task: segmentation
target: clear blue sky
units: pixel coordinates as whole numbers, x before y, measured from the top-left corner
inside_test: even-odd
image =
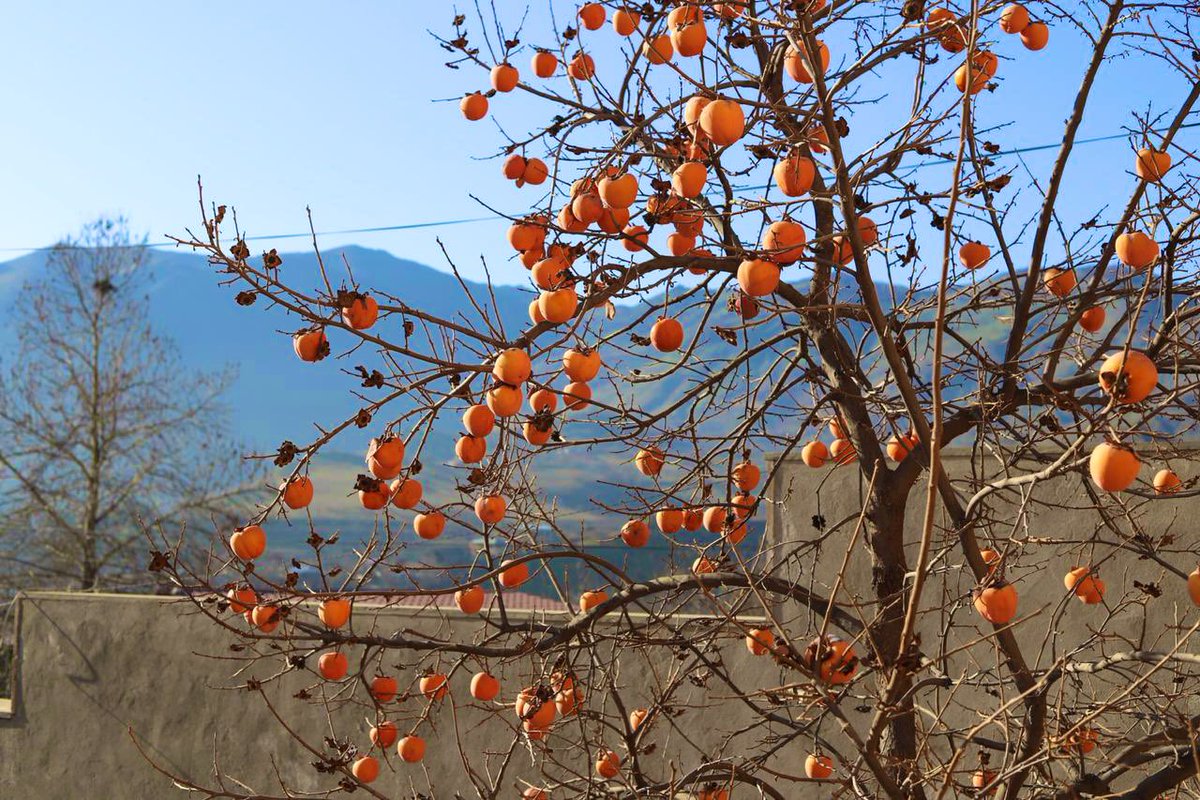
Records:
[[[468,125],[458,114],[456,102],[435,102],[487,84],[483,72],[445,70],[446,56],[426,31],[448,32],[453,9],[444,2],[256,2],[157,3],[116,0],[106,3],[59,0],[53,3],[22,3],[0,29],[0,97],[7,120],[0,130],[0,248],[46,245],[101,213],[123,213],[155,240],[197,222],[195,175],[203,175],[208,197],[235,205],[252,235],[304,230],[304,206],[312,205],[318,229],[354,228],[480,216],[469,191],[506,210],[519,210],[522,198],[499,176],[498,162],[472,160],[490,154],[500,140],[492,119]],[[1056,26],[1050,46],[1058,56],[1071,51],[1074,72],[1046,71],[1049,53],[1027,54],[1012,37],[1001,45],[1003,87],[979,102],[1024,121],[997,139],[1008,146],[1058,141],[1069,100],[1085,64],[1080,35]],[[523,280],[523,271],[507,259],[502,224],[485,223],[430,230],[325,238],[322,245],[356,242],[443,267],[434,236],[443,236],[468,274],[479,275],[479,255],[487,255],[505,283]],[[1149,80],[1159,68],[1139,58],[1106,66],[1106,81],[1083,135],[1113,134],[1149,101],[1165,109],[1179,102],[1178,86]],[[1088,200],[1091,208],[1105,192],[1095,170],[1111,170],[1121,193],[1128,188],[1119,174],[1131,165],[1127,144],[1120,142],[1090,146],[1065,197]],[[497,118],[520,132],[520,113],[536,107],[507,96]],[[520,16],[526,3],[497,0],[507,17]],[[1029,156],[1029,167],[1044,177],[1050,156]],[[869,108],[852,120],[855,132],[870,132]],[[559,20],[571,16],[576,3],[553,1]],[[302,241],[278,242],[280,249],[300,249]],[[545,17],[546,0],[539,0],[532,13]],[[536,27],[524,40],[541,42]]]

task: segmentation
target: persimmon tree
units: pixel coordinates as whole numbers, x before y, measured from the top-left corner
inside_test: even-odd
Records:
[[[155,563],[190,592],[198,607],[235,635],[254,689],[297,673],[311,682],[295,701],[328,709],[330,695],[367,713],[373,729],[286,728],[314,754],[330,788],[406,797],[432,731],[471,707],[495,739],[486,753],[462,747],[461,762],[478,796],[794,797],[825,784],[837,795],[937,798],[971,793],[1001,797],[1152,796],[1180,788],[1200,764],[1185,687],[1195,685],[1189,620],[1147,646],[1111,653],[1123,613],[1144,613],[1150,598],[1200,598],[1191,550],[1138,528],[1145,507],[1195,493],[1170,467],[1191,460],[1179,443],[1195,426],[1195,222],[1200,219],[1186,131],[1199,93],[1190,13],[1183,3],[1085,3],[753,2],[587,3],[553,19],[538,11],[459,16],[439,40],[457,74],[474,69],[482,86],[459,104],[467,122],[497,119],[500,172],[529,198],[529,212],[509,217],[508,242],[534,287],[528,321],[515,331],[485,297],[463,297],[476,319],[438,318],[397,286],[359,286],[351,270],[322,261],[319,277],[294,276],[274,252],[253,257],[231,212],[201,200],[203,228],[179,242],[205,252],[247,305],[260,299],[294,318],[293,351],[319,374],[334,356],[351,352],[367,398],[361,412],[268,456],[283,470],[279,490],[203,563],[187,563],[165,544]],[[350,560],[328,563],[327,539],[313,531],[307,578],[254,570],[280,514],[293,517],[320,491],[308,469],[328,443],[362,428],[374,435],[354,490],[376,527]],[[637,581],[566,528],[538,486],[539,463],[563,451],[625,463],[624,499],[595,538],[620,538],[632,559],[656,535],[673,549],[655,577]],[[1111,59],[1138,58],[1164,93],[1157,109],[1102,109],[1128,132],[1128,157],[1072,176],[1121,190],[1120,207],[1067,205],[1068,169],[1080,156],[1080,129]],[[758,542],[746,532],[766,514],[768,485],[777,516],[815,513],[780,477],[798,460],[810,468],[858,472],[863,493],[859,512],[801,536]],[[1032,99],[1006,86],[1005,67],[1025,60],[1078,86],[1049,167],[1020,169],[1002,154],[1032,141],[1021,119]],[[1080,528],[1041,548],[1022,523],[1038,511],[1040,485],[1067,479],[1084,498]],[[468,627],[378,629],[363,608],[452,597]],[[449,530],[473,534],[479,547],[470,563],[415,566],[397,555]],[[505,597],[539,571],[560,591],[561,613],[528,619],[509,612]],[[1047,661],[1042,649],[1076,599],[1090,611],[1082,644]],[[1114,598],[1101,577],[1135,561],[1154,564],[1160,582]],[[1061,604],[1051,615],[1023,614],[1020,582],[1061,580]],[[636,699],[618,675],[632,661],[661,669]],[[968,444],[980,469],[951,476],[942,450]],[[429,481],[455,482],[459,500],[434,507],[421,499]],[[734,706],[755,721],[713,738],[714,720]],[[508,93],[525,93],[544,115],[505,116]],[[565,590],[567,562],[595,577],[581,596]],[[528,749],[539,777],[515,781],[512,751]],[[772,683],[746,685],[743,661],[772,664]],[[405,589],[372,588],[371,575],[387,570],[410,581]],[[795,572],[833,547],[841,552],[828,572]],[[1055,53],[1058,38],[1087,44],[1083,61]],[[463,417],[454,442],[434,433],[436,420]],[[856,582],[850,564],[865,557],[869,578]],[[683,740],[668,758],[657,735]]]

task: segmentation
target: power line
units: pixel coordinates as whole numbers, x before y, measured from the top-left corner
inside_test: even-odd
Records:
[[[489,216],[372,227],[322,231],[316,231],[317,236],[377,233],[468,224],[496,220],[495,216]],[[1057,148],[1063,144],[1059,141],[1002,151],[988,155],[993,158],[1011,156]],[[270,235],[244,236],[245,241],[285,240],[312,237],[313,231]],[[1129,134],[1125,132],[1075,140],[1075,146],[1084,145],[1126,138]],[[907,168],[910,172],[914,170],[953,163],[953,158],[936,158],[917,163]],[[56,245],[35,247],[1,247],[0,252],[37,252],[55,249]],[[177,242],[171,240],[154,241],[129,246],[151,248],[179,246]],[[732,187],[739,192],[766,189],[769,185]],[[1180,129],[1200,126],[1200,122],[1181,124]]]
[[[494,216],[480,217],[372,227],[322,231],[316,231],[315,236],[322,236],[383,232],[457,225],[496,220]],[[311,231],[270,235],[243,236],[243,241],[257,241],[308,238],[315,234]],[[184,246],[172,239],[128,245],[128,247],[145,248],[153,248],[177,246]],[[0,252],[31,252],[52,250],[63,245],[52,245],[37,247],[8,247],[0,248]]]

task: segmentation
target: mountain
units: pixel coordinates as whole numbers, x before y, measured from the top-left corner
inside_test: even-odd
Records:
[[[360,381],[343,373],[359,362],[352,357],[309,365],[295,358],[289,339],[274,332],[301,328],[298,318],[279,309],[265,309],[263,301],[246,308],[233,302],[239,287],[219,285],[230,276],[220,275],[197,253],[153,249],[147,266],[154,279],[145,286],[153,325],[177,344],[184,365],[203,371],[235,366],[240,374],[227,398],[235,431],[250,449],[275,448],[285,438],[298,442],[315,435],[314,421],[325,425],[353,414],[362,405],[349,393]],[[322,255],[331,271],[345,276],[342,257],[348,261],[360,285],[385,287],[402,299],[432,313],[450,316],[462,312],[462,290],[455,277],[422,264],[397,258],[384,251],[347,246]],[[0,307],[9,307],[25,282],[40,275],[47,253],[37,252],[0,265]],[[284,253],[283,277],[304,287],[320,285],[317,262],[313,252]],[[495,287],[494,294],[504,316],[511,321],[525,316],[529,295],[516,287]],[[7,351],[15,337],[12,330],[0,329],[0,355]],[[469,287],[478,295],[486,297],[486,288],[476,284]],[[400,320],[392,318],[380,326],[398,328]]]
[[[378,365],[378,357],[365,350],[342,357],[347,338],[338,331],[330,331],[334,356],[314,365],[296,359],[287,333],[301,327],[300,319],[280,308],[270,308],[263,298],[246,308],[233,301],[241,287],[221,284],[230,277],[217,272],[200,253],[156,249],[149,253],[144,290],[153,327],[177,346],[183,368],[201,370],[236,369],[237,376],[226,398],[231,429],[249,451],[273,451],[285,438],[302,445],[320,435],[314,423],[327,427],[350,417],[364,404],[354,393],[372,394],[352,372],[356,364]],[[451,274],[377,250],[351,246],[322,254],[334,286],[347,279],[343,258],[361,288],[386,291],[422,311],[477,327],[479,317],[463,291],[470,293],[481,307],[496,308],[507,336],[515,337],[528,322],[528,304],[534,295],[529,289],[461,282]],[[560,507],[562,524],[576,537],[583,525],[592,544],[615,536],[620,525],[591,504],[594,498],[608,506],[620,506],[624,492],[613,484],[630,479],[629,455],[593,451],[583,458],[577,450],[549,453],[539,461],[538,491]],[[352,490],[356,473],[365,471],[361,456],[371,435],[383,425],[382,413],[379,423],[362,430],[351,428],[331,443],[311,467],[318,494],[312,508],[316,530],[326,537],[340,531],[343,545],[352,545],[369,535],[374,517],[362,511]],[[454,459],[453,446],[460,430],[457,408],[439,418],[422,457],[427,500],[440,503],[460,500],[455,486],[467,473]],[[44,271],[47,253],[38,252],[0,264],[0,308],[19,302],[21,290]],[[474,543],[462,532],[450,531],[436,543],[425,543],[413,557],[432,564],[459,562]],[[293,285],[305,288],[322,285],[318,264],[313,252],[284,253],[281,275]],[[304,553],[307,528],[302,519],[296,524],[272,523],[273,555],[287,557]],[[394,315],[378,323],[378,332],[399,341],[403,322]],[[6,362],[15,342],[15,331],[0,328],[0,363]],[[645,550],[651,561],[666,553],[665,541]],[[626,307],[618,310],[617,325],[634,311]],[[281,471],[272,469],[267,480],[276,481]],[[423,332],[418,322],[413,341]]]

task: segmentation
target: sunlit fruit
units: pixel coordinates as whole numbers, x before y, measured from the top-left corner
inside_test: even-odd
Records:
[[[426,744],[424,739],[415,735],[408,735],[401,739],[397,747],[397,753],[401,760],[407,763],[417,763],[423,760],[426,750]]]
[[[412,524],[413,531],[422,539],[429,540],[438,538],[444,531],[446,524],[446,517],[440,511],[429,511],[431,512],[415,515]]]
[[[808,778],[816,780],[826,780],[832,775],[834,770],[833,761],[830,756],[822,754],[811,754],[806,757],[805,766],[805,773]]]
[[[282,487],[282,498],[285,505],[294,510],[307,507],[313,499],[314,489],[311,479],[305,475],[299,475],[287,481]]]
[[[1171,167],[1172,161],[1170,154],[1164,151],[1159,151],[1148,147],[1139,149],[1136,154],[1135,171],[1138,177],[1145,181],[1152,182],[1160,182]]]
[[[1048,42],[1049,36],[1049,28],[1044,22],[1030,22],[1019,35],[1023,45],[1029,50],[1036,51],[1043,49]]]
[[[377,779],[380,769],[378,760],[371,756],[363,756],[354,761],[351,767],[351,772],[356,780],[367,785]]]
[[[800,50],[790,46],[785,55],[784,67],[787,73],[793,80],[802,83],[813,83],[813,64],[816,63],[816,74],[823,75],[828,69],[830,61],[830,52],[828,46],[822,41],[816,40],[817,53],[815,57],[806,49]]]
[[[399,730],[395,723],[385,720],[378,723],[369,730],[369,738],[373,746],[383,749],[391,747],[397,741],[399,734]]]
[[[511,92],[516,86],[519,80],[519,71],[509,63],[503,63],[493,67],[490,73],[491,84],[496,91],[503,93]]]
[[[1142,464],[1133,450],[1123,445],[1105,442],[1094,447],[1089,459],[1089,471],[1093,481],[1099,488],[1107,492],[1122,492],[1134,483]]]
[[[967,269],[972,270],[977,269],[985,264],[990,258],[990,249],[985,245],[976,241],[969,241],[960,248],[959,255],[959,262]]]
[[[1083,311],[1080,317],[1079,324],[1086,331],[1094,333],[1099,331],[1104,325],[1106,318],[1106,312],[1103,306],[1093,306]]]
[[[1131,231],[1118,236],[1115,245],[1115,251],[1118,258],[1122,263],[1136,270],[1141,270],[1153,264],[1159,256],[1159,246],[1155,240],[1142,231]]]
[[[1101,366],[1099,372],[1099,385],[1105,393],[1113,397],[1116,402],[1123,404],[1136,403],[1146,399],[1156,388],[1158,380],[1158,370],[1153,361],[1142,352],[1133,350],[1127,352],[1119,351],[1108,356]]]
[[[1104,581],[1095,575],[1091,568],[1085,566],[1074,568],[1067,573],[1064,578],[1064,585],[1067,590],[1072,591],[1082,603],[1090,605],[1099,604],[1102,600],[1106,589]]]
[[[826,445],[821,440],[815,440],[808,443],[802,448],[801,455],[801,459],[807,466],[815,468],[823,467],[829,458],[830,453]]]
[[[266,544],[266,538],[265,531],[258,525],[253,524],[236,529],[230,538],[230,546],[236,556],[243,561],[253,560],[261,556],[265,550]]]
[[[318,617],[324,625],[332,629],[340,628],[348,622],[351,612],[351,604],[349,600],[344,598],[330,598],[321,602],[318,607]]]
[[[474,614],[479,612],[483,605],[485,598],[484,590],[478,586],[473,586],[461,589],[454,594],[455,604],[462,613],[469,614]]]
[[[474,509],[477,518],[486,525],[493,525],[498,523],[504,518],[507,508],[507,502],[503,496],[497,495],[483,495],[475,500]]]
[[[501,585],[506,588],[516,588],[523,584],[529,577],[529,569],[528,562],[513,563],[510,559],[509,561],[504,561],[501,565],[501,570],[498,576],[498,580]]]
[[[412,509],[419,503],[423,495],[423,488],[421,483],[413,478],[395,480],[389,487],[392,505],[401,509]]]
[[[747,649],[752,655],[759,656],[763,656],[774,649],[776,640],[773,632],[768,629],[752,629],[745,635],[745,645]]]
[[[1072,269],[1047,268],[1043,272],[1043,282],[1049,292],[1057,297],[1065,297],[1077,286],[1076,272]]]
[[[338,681],[345,677],[348,671],[349,663],[345,654],[339,651],[322,654],[318,660],[318,671],[325,680]]]
[[[974,606],[978,613],[987,621],[997,625],[1007,624],[1015,617],[1018,598],[1016,590],[1011,584],[1000,582],[976,591],[974,602]]]
[[[478,92],[466,94],[460,102],[460,110],[462,114],[467,120],[476,121],[485,117],[488,111],[489,102],[486,96]]]
[[[1154,490],[1157,495],[1167,495],[1177,493],[1182,487],[1182,482],[1178,475],[1173,471],[1169,469],[1162,469],[1155,474],[1153,481]]]
[[[635,548],[640,548],[645,546],[649,542],[650,534],[649,527],[645,521],[638,519],[633,519],[626,522],[622,527],[619,535],[626,545]]]
[[[677,319],[669,317],[662,317],[655,322],[651,329],[649,338],[653,347],[660,352],[675,352],[682,344],[684,337],[683,327]]]

